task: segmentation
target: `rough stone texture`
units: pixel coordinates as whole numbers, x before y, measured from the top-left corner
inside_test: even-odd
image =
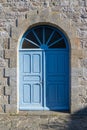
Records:
[[[70,95],[70,111],[73,113],[85,107],[87,107],[87,0],[47,0],[49,1],[43,0],[0,0],[0,113],[5,113],[3,112],[11,113],[15,112],[14,113],[18,112],[17,105],[18,100],[17,87],[17,81],[18,83],[17,76],[17,68],[18,70],[17,62],[18,50],[20,42],[20,40],[25,31],[30,27],[41,24],[49,24],[54,26],[60,29],[64,32],[68,39],[70,43],[70,57],[71,67],[70,78],[71,76],[70,90],[71,94]],[[21,122],[18,125],[16,118],[12,124],[11,119],[8,119],[11,121],[8,121],[9,126],[14,124],[15,122],[17,126],[23,123]],[[0,122],[4,122],[2,118]],[[21,118],[26,118],[24,117],[18,117]]]
[[[10,115],[12,116],[6,115],[0,115],[0,130],[75,130],[73,129],[80,130],[87,130],[87,116],[80,116],[74,115],[70,116],[69,114],[64,114],[64,113],[62,114],[53,114],[51,115],[47,114],[49,115],[43,114],[45,115],[40,115],[36,114],[32,116],[32,113],[31,115],[25,114],[27,115]]]

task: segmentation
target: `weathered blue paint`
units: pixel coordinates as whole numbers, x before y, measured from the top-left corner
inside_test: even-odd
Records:
[[[19,109],[22,110],[68,110],[69,108],[69,48],[67,40],[62,32],[55,28],[50,26],[48,26],[42,25],[44,26],[39,26],[31,29],[26,33],[24,35],[21,41],[19,51]],[[25,48],[25,45],[23,47],[23,44],[27,44],[26,43],[27,40],[27,43],[32,44],[31,47],[27,48]],[[39,32],[37,33],[36,29],[40,28],[42,31],[40,35],[41,35],[39,38]],[[60,44],[60,41],[63,45],[60,47],[55,44]],[[49,35],[45,32],[47,28],[49,32],[50,31]],[[31,32],[33,36],[30,35]],[[55,35],[58,35],[58,37],[56,36],[55,38]],[[33,44],[34,46],[36,48],[33,48]],[[34,37],[34,41],[33,39],[32,37]],[[42,36],[42,41],[41,39]],[[25,43],[24,42],[25,39]]]
[[[45,52],[46,62],[46,107],[51,110],[65,110],[69,109],[69,64],[66,63],[69,63],[69,59],[67,51],[61,50],[55,50],[57,51],[51,50],[50,52],[50,50]]]

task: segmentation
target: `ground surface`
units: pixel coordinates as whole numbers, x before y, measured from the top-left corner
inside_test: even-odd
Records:
[[[38,114],[38,112],[33,114],[33,111],[32,113],[20,114],[16,115],[18,114],[9,115],[5,114],[0,115],[0,130],[87,130],[87,116],[72,115],[72,117],[70,114],[62,113],[50,113],[52,114],[46,113],[42,114],[42,111],[41,114]]]

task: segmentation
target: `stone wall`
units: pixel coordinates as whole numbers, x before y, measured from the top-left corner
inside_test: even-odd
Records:
[[[30,115],[26,114],[25,116],[23,115],[5,115],[5,113],[2,117],[0,114],[0,130],[75,130],[73,129],[78,130],[87,130],[87,116],[79,116],[75,115],[71,116],[69,114],[61,113],[49,114],[45,113],[43,116],[40,112],[39,116],[38,114],[28,114]]]
[[[70,86],[70,109],[72,113],[84,108],[87,107],[87,0],[35,0],[0,0],[0,113],[16,113],[19,111],[18,108],[18,87],[17,74],[18,68],[17,63],[18,63],[17,59],[18,55],[18,49],[20,42],[20,40],[25,31],[30,27],[33,26],[40,24],[49,24],[61,29],[64,32],[68,39],[70,44],[70,61],[71,67],[70,79],[71,77]]]

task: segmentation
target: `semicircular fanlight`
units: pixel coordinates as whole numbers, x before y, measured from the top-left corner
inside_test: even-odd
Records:
[[[64,36],[60,33],[59,32],[58,30],[53,27],[49,26],[41,25],[43,26],[40,26],[33,28],[27,32],[27,33],[23,39],[22,48],[25,49],[32,49],[30,48],[34,49],[37,48],[46,49],[50,48],[48,49],[52,48],[50,49],[55,48],[66,48],[66,45]]]

